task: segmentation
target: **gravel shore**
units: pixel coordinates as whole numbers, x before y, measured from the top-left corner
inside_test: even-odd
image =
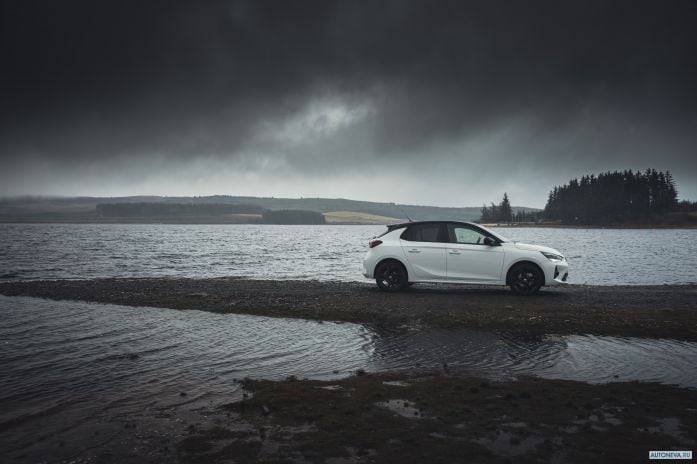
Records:
[[[189,424],[173,420],[164,430],[153,429],[138,416],[123,418],[129,427],[106,440],[100,436],[86,436],[72,444],[60,435],[36,445],[47,462],[104,463],[180,463],[277,462],[345,463],[392,462],[573,462],[643,462],[650,450],[689,450],[697,441],[697,389],[637,382],[594,385],[578,382],[527,377],[498,382],[453,374],[445,364],[440,372],[410,371],[366,375],[362,372],[341,380],[323,382],[290,378],[283,381],[244,380],[245,400],[196,412],[199,419]],[[383,294],[371,283],[296,281],[264,281],[226,278],[208,279],[166,279],[160,278],[0,282],[0,294],[128,305],[361,323],[389,327],[467,327],[534,335],[553,333],[656,337],[697,341],[697,285],[671,286],[574,286],[546,289],[532,297],[518,297],[503,288],[419,285],[397,294]]]
[[[381,292],[371,283],[253,280],[226,278],[202,279],[148,278],[142,279],[58,280],[50,281],[21,281],[0,283],[0,294],[11,296],[21,295],[60,300],[75,300],[135,306],[163,307],[184,310],[193,309],[222,313],[236,313],[393,326],[436,327],[465,327],[527,333],[534,335],[551,333],[562,334],[584,334],[673,338],[692,341],[697,340],[697,285],[623,286],[575,286],[544,288],[538,295],[523,297],[514,295],[505,287],[429,285],[415,285],[402,293],[388,294]]]

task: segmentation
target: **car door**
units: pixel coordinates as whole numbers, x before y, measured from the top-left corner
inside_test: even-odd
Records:
[[[446,258],[447,280],[482,281],[500,281],[503,268],[504,250],[496,240],[496,245],[487,245],[483,242],[488,235],[481,230],[473,226],[457,224],[448,224],[448,233],[450,241],[447,246]]]
[[[446,258],[445,257],[448,235],[445,225],[441,223],[426,223],[408,226],[405,232],[401,235],[400,242],[411,269],[410,280],[446,280]]]

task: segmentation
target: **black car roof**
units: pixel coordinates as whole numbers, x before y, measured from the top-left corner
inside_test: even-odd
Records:
[[[413,225],[426,224],[458,224],[471,226],[478,229],[486,234],[491,236],[502,242],[509,242],[510,240],[478,224],[470,222],[450,220],[424,220],[420,221],[413,221],[391,224],[387,226],[388,230],[385,234],[401,228]]]
[[[394,230],[404,227],[412,225],[423,224],[462,224],[478,226],[473,223],[463,221],[447,220],[424,220],[422,221],[413,221],[398,223],[387,225],[389,231]]]

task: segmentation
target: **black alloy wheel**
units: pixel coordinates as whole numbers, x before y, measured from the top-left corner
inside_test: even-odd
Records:
[[[408,286],[408,277],[406,269],[401,263],[394,261],[387,261],[378,266],[375,273],[377,283],[380,290],[390,292],[396,292],[402,290]]]
[[[510,287],[514,293],[522,295],[531,295],[538,292],[543,283],[543,275],[537,267],[531,264],[523,263],[515,266],[511,271],[509,282]]]

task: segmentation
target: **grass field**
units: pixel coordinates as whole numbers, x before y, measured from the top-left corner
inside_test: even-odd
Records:
[[[378,225],[394,223],[402,221],[402,219],[395,218],[371,214],[352,211],[335,211],[324,213],[327,223],[334,224],[378,224]]]

